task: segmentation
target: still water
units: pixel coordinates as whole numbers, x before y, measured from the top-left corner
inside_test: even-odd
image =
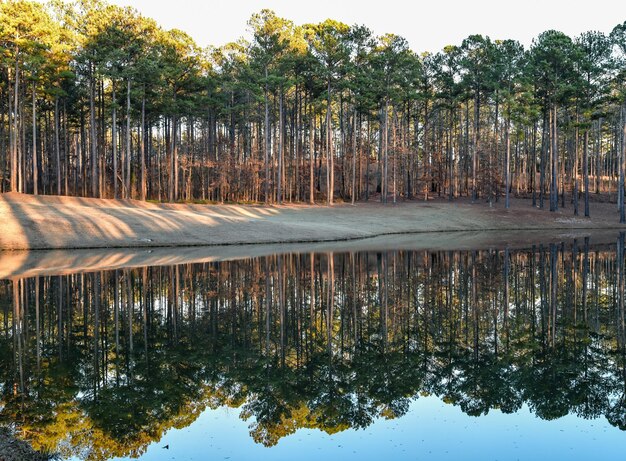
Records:
[[[0,422],[37,449],[57,453],[62,460],[143,459],[147,460],[262,459],[445,459],[575,459],[622,458],[626,434],[626,340],[624,301],[624,237],[612,244],[595,245],[588,239],[533,245],[521,250],[292,253],[226,261],[38,276],[0,281]]]

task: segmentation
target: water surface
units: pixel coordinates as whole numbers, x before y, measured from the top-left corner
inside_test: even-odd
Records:
[[[587,238],[531,245],[521,249],[442,251],[417,250],[287,253],[233,260],[34,276],[0,281],[0,424],[9,425],[36,448],[59,453],[62,459],[104,460],[121,458],[162,459],[380,459],[391,454],[398,459],[533,459],[550,454],[553,459],[584,459],[622,455],[626,424],[626,353],[624,303],[624,238],[600,245]]]

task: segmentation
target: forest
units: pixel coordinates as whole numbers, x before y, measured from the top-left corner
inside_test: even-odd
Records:
[[[250,17],[246,36],[223,46],[201,48],[184,31],[164,29],[132,8],[112,5],[100,0],[52,1],[46,4],[20,0],[0,1],[0,192],[205,203],[334,203],[369,199],[394,203],[398,200],[465,197],[492,202],[503,199],[508,208],[511,196],[532,198],[532,204],[553,211],[566,206],[579,214],[579,200],[584,201],[584,215],[589,216],[589,199],[616,202],[623,223],[626,115],[626,21],[608,34],[591,30],[573,38],[553,29],[540,33],[526,49],[520,42],[473,35],[438,52],[415,52],[402,37],[392,34],[377,36],[363,24],[350,26],[334,20],[298,25],[266,9]]]
[[[239,260],[41,276],[0,280],[0,424],[11,425],[36,449],[74,459],[97,461],[126,456],[138,457],[168,430],[188,427],[207,409],[223,407],[238,408],[254,441],[269,447],[302,428],[319,429],[332,434],[352,428],[364,429],[380,418],[393,419],[405,415],[414,401],[431,394],[475,417],[497,410],[509,415],[527,406],[536,417],[550,421],[568,415],[608,421],[617,430],[626,430],[626,328],[624,302],[624,236],[622,232],[615,245],[589,245],[589,238],[562,244],[539,245],[523,250],[457,251],[414,251],[282,254]]]

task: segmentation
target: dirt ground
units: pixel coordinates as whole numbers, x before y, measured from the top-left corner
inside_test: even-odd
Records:
[[[592,203],[591,218],[574,216],[571,204],[555,213],[532,207],[529,200],[513,200],[508,211],[501,202],[491,207],[485,202],[472,203],[465,198],[449,202],[444,200],[414,201],[383,205],[376,202],[362,202],[355,205],[313,206],[298,205],[264,206],[159,204],[130,201],[25,195],[10,193],[0,195],[0,250],[104,248],[137,248],[144,247],[255,244],[338,241],[389,235],[439,232],[439,240],[458,238],[450,231],[514,231],[527,230],[564,232],[577,229],[626,229],[619,225],[616,205],[607,203]]]

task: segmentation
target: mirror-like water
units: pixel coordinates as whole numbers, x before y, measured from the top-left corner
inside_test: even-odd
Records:
[[[536,449],[557,450],[569,459],[582,441],[590,453],[620,454],[626,430],[626,348],[624,300],[624,237],[612,246],[590,246],[588,241],[533,246],[526,250],[474,251],[410,251],[286,254],[240,260],[0,280],[0,422],[38,449],[59,453],[61,458],[98,460],[142,456],[148,459],[317,459],[321,456],[365,459],[385,450],[400,459],[459,459],[459,454],[476,459],[495,459],[490,451],[497,449],[501,459],[535,459]]]

